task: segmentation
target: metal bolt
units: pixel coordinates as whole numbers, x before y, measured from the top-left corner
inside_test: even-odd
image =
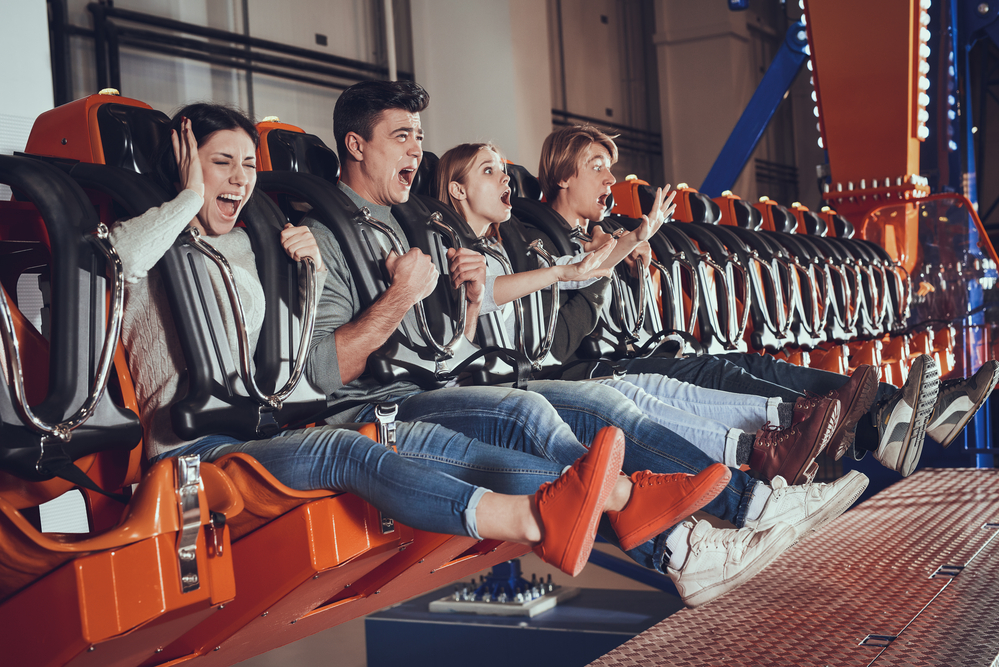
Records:
[[[68,139],[67,138],[63,138],[61,141],[62,146],[63,145],[67,145],[68,141]]]
[[[313,576],[313,578],[314,580],[319,578],[319,574],[318,573]]]
[[[218,610],[221,610],[225,608],[225,606],[224,604],[220,604],[218,607]]]
[[[983,2],[978,5],[977,10],[979,14],[983,16],[989,13],[990,8],[988,3]]]
[[[267,611],[264,612],[260,615],[263,617],[264,617],[268,616],[269,612]]]
[[[86,650],[89,652],[91,652],[95,651],[96,646],[91,646]]]
[[[221,646],[217,646],[212,650],[215,651],[219,651],[221,648]]]
[[[376,596],[378,594],[380,594],[380,592],[381,591],[377,590],[375,592]]]
[[[421,565],[424,561],[424,559],[420,559],[419,562]]]
[[[159,653],[163,652],[164,649],[162,648],[158,648],[154,651],[157,653]]]
[[[352,584],[349,583],[345,584],[345,588],[349,588],[351,585]]]
[[[293,620],[289,623],[293,625],[297,623],[297,620]]]

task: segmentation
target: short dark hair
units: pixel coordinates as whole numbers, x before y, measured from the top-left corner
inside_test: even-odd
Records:
[[[158,178],[167,191],[172,191],[175,183],[179,182],[179,175],[170,138],[169,130],[175,130],[179,133],[184,118],[191,120],[191,128],[199,147],[214,133],[221,130],[244,130],[252,140],[255,147],[259,145],[259,134],[252,120],[238,107],[212,103],[192,103],[176,112],[170,122],[165,140],[159,150],[159,155],[156,161]]]
[[[347,158],[346,139],[347,133],[354,132],[367,141],[371,139],[372,130],[382,112],[391,109],[403,109],[410,113],[420,113],[429,106],[430,96],[423,87],[413,81],[390,81],[375,80],[360,82],[344,90],[336,102],[333,114],[333,130],[339,157],[342,163]]]

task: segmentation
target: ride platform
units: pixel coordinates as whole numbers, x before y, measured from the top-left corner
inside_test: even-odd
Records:
[[[603,667],[663,665],[682,666],[723,664],[821,666],[994,665],[999,651],[999,597],[996,593],[999,574],[999,477],[998,469],[924,469],[869,499],[793,547],[748,584],[699,609],[683,609],[591,664]]]

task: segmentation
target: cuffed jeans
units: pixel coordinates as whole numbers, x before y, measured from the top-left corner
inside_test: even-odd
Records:
[[[617,390],[634,403],[649,417],[696,445],[712,458],[729,466],[737,467],[739,463],[736,459],[739,436],[745,433],[753,434],[767,422],[780,423],[776,408],[782,399],[739,394],[704,388],[661,375],[649,374],[631,374],[618,378],[608,378],[597,381]],[[691,419],[692,414],[702,419]]]
[[[479,537],[476,524],[476,509],[481,496],[489,489],[510,493],[533,493],[542,483],[557,479],[564,467],[536,457],[482,443],[434,424],[398,423],[396,440],[407,449],[403,457],[355,431],[328,426],[284,432],[268,439],[245,442],[226,436],[209,436],[169,452],[168,456],[199,454],[203,460],[211,461],[231,453],[242,452],[251,455],[283,484],[299,490],[328,489],[353,493],[394,518],[412,527],[433,532]]]
[[[629,474],[642,469],[660,473],[696,473],[714,463],[713,459],[684,439],[645,416],[637,406],[612,388],[594,383],[551,381],[535,381],[528,384],[528,391],[496,387],[463,387],[445,388],[398,398],[399,419],[432,422],[480,441],[496,445],[500,448],[532,454],[561,466],[570,465],[588,450],[580,443],[590,443],[602,427],[615,426],[622,430],[627,440],[623,471]],[[706,512],[742,527],[756,481],[738,470],[733,470],[732,479],[720,495],[702,509]],[[661,572],[667,532],[626,553],[638,562]],[[492,490],[510,493],[527,492],[517,473],[504,477],[504,487],[491,486]],[[357,419],[366,422],[373,418],[373,407],[363,409]],[[402,454],[409,448],[396,441]],[[463,478],[463,471],[452,472]]]

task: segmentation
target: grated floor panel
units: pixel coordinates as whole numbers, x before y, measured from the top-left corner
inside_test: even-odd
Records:
[[[606,667],[637,665],[806,665],[829,666],[992,665],[999,651],[999,528],[999,469],[930,469],[921,471],[878,494],[787,551],[766,570],[744,586],[697,610],[684,609],[591,664]],[[895,639],[867,638],[871,634]]]

